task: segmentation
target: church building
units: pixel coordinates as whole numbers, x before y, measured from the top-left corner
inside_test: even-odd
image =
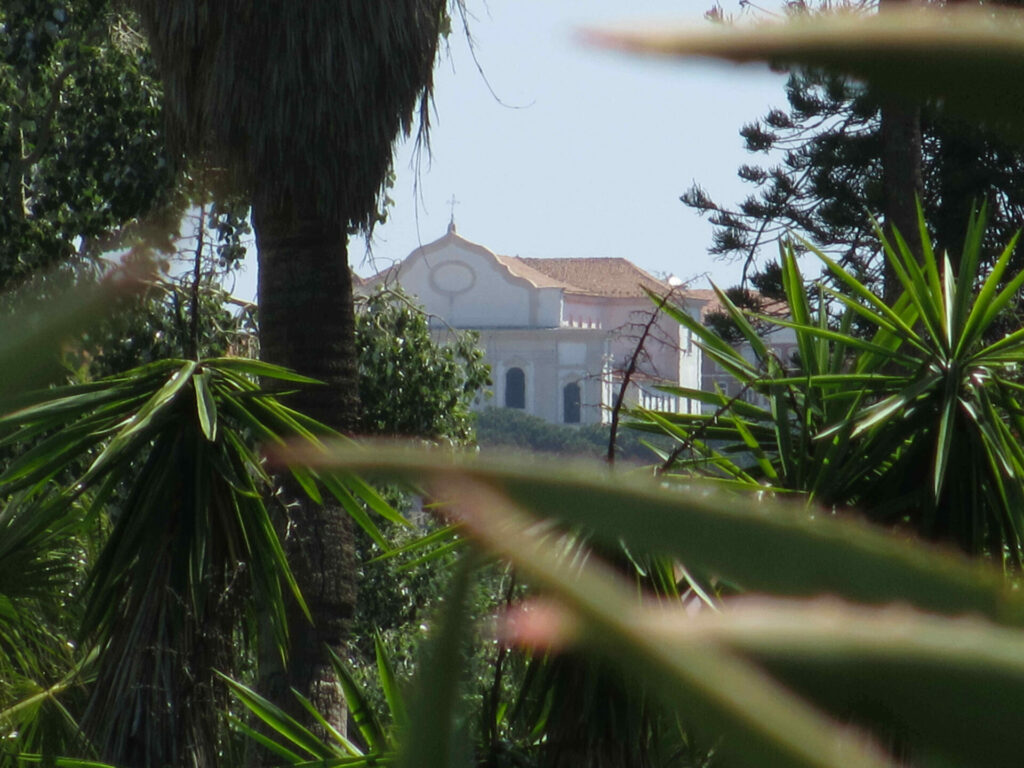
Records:
[[[608,422],[626,370],[632,369],[625,403],[666,411],[699,412],[700,403],[659,391],[659,384],[701,388],[701,352],[687,330],[663,315],[650,322],[656,307],[647,292],[660,296],[672,293],[671,301],[698,319],[707,300],[705,292],[689,292],[651,275],[624,258],[524,258],[499,255],[458,235],[453,222],[444,236],[415,250],[403,261],[367,280],[358,290],[368,293],[379,285],[398,284],[423,305],[436,332],[442,336],[446,328],[477,331],[492,372],[494,398],[484,405],[520,409],[555,423],[584,424]],[[635,353],[640,337],[647,336],[641,352]]]

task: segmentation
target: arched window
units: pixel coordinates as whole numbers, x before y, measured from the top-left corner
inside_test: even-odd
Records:
[[[565,423],[578,424],[581,420],[581,391],[578,383],[573,382],[566,385],[563,389],[563,419]]]
[[[525,375],[522,369],[517,367],[513,367],[508,370],[505,375],[505,407],[521,409],[525,409]]]

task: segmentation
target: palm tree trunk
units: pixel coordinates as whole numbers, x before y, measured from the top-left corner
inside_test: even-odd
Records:
[[[258,302],[261,357],[268,362],[283,366],[324,382],[327,386],[304,389],[288,401],[310,416],[340,431],[347,432],[355,425],[358,412],[358,373],[355,349],[352,281],[347,259],[347,236],[341,223],[293,215],[286,209],[256,204],[253,209],[253,220],[259,256]]]
[[[351,274],[347,261],[347,237],[342,224],[298,213],[296,209],[256,202],[252,210],[259,256],[258,317],[262,359],[324,382],[325,386],[304,388],[286,398],[287,404],[339,431],[350,431],[358,414],[357,366]],[[313,505],[285,482],[282,497],[280,530],[291,567],[314,619],[312,626],[294,604],[289,611],[290,655],[284,667],[274,652],[261,652],[261,686],[274,702],[293,714],[300,711],[289,689],[293,688],[306,696],[334,727],[344,732],[346,716],[344,701],[324,652],[325,645],[339,651],[347,635],[356,597],[353,544],[349,519],[336,505]]]

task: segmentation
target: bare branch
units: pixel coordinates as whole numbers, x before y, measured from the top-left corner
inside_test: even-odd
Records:
[[[644,327],[624,372],[621,385],[613,407],[607,454],[606,460],[610,465],[615,463],[616,439],[620,414],[628,387],[636,370],[641,355],[645,353],[645,344],[663,308],[676,291],[676,287],[673,287],[661,298]]]

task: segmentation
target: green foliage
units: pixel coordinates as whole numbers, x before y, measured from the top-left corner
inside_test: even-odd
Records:
[[[231,281],[245,250],[244,238],[251,232],[245,219],[249,208],[234,198],[218,202],[201,204],[183,219],[189,236],[179,241],[176,251],[155,260],[140,247],[125,258],[132,269],[147,275],[139,289],[118,296],[98,322],[87,325],[65,351],[65,363],[79,380],[100,378],[165,358],[209,358],[233,354],[246,357],[255,356],[255,306],[235,301],[225,287]],[[46,308],[46,300],[11,308],[24,318],[26,312],[38,313]],[[74,280],[79,287],[95,279],[91,272],[79,271]]]
[[[903,293],[892,307],[821,252],[816,254],[846,292],[831,294],[847,311],[839,329],[831,328],[824,300],[815,311],[791,250],[782,252],[784,279],[791,320],[770,320],[795,331],[798,349],[796,361],[776,359],[741,312],[721,297],[758,357],[749,363],[735,348],[679,312],[672,314],[698,334],[706,353],[749,390],[768,399],[765,407],[715,393],[686,392],[708,406],[703,414],[647,414],[640,419],[644,427],[674,436],[678,446],[662,469],[686,470],[724,479],[729,485],[803,492],[809,501],[833,509],[855,509],[883,524],[908,526],[928,538],[955,542],[968,552],[987,555],[1019,568],[1024,558],[1024,456],[1016,439],[1023,427],[1018,366],[1024,352],[1024,332],[1017,331],[991,343],[991,328],[1017,297],[1024,275],[1008,276],[1015,240],[1006,247],[987,276],[979,274],[985,221],[971,219],[957,274],[949,258],[934,255],[921,225],[926,257],[920,266],[902,241],[885,249]],[[865,340],[849,332],[854,316],[872,330]]]
[[[112,274],[96,283],[75,288],[65,285],[56,290],[52,284],[44,287],[45,299],[41,299],[38,292],[22,291],[13,302],[21,311],[17,316],[17,322],[5,312],[0,313],[0,319],[4,332],[0,337],[0,362],[5,365],[4,375],[0,379],[0,408],[7,408],[25,389],[38,388],[55,381],[62,372],[56,352],[68,338],[72,338],[84,327],[91,327],[101,321],[109,304],[119,300],[131,291],[135,283],[122,274]]]
[[[365,434],[445,440],[457,445],[464,445],[473,439],[473,417],[470,408],[490,383],[490,370],[478,345],[478,336],[471,332],[450,332],[447,343],[435,342],[426,314],[409,297],[394,289],[380,289],[357,305],[356,337],[359,359],[361,410],[359,430]]]
[[[125,225],[171,200],[172,177],[164,145],[159,89],[144,47],[133,28],[131,15],[104,0],[10,0],[0,8],[0,152],[0,184],[5,202],[0,215],[0,290],[34,272],[81,258],[92,258],[119,246]]]
[[[409,724],[397,762],[398,768],[414,768],[427,759],[449,766],[471,766],[471,754],[464,729],[450,727],[461,717],[464,700],[459,694],[465,677],[465,671],[462,662],[465,645],[471,635],[466,630],[471,615],[469,597],[474,557],[463,562],[454,580],[432,635],[424,647],[418,674],[420,683],[413,692],[409,710]]]
[[[95,561],[90,563],[79,641],[101,650],[86,725],[102,754],[115,761],[176,760],[183,732],[199,754],[214,747],[208,734],[216,729],[218,696],[211,689],[211,668],[231,664],[232,631],[253,609],[268,610],[279,644],[285,643],[282,583],[295,587],[261,497],[271,484],[250,444],[256,439],[281,439],[279,435],[306,434],[302,421],[263,395],[247,377],[252,364],[223,359],[201,363],[164,360],[102,382],[50,390],[24,398],[19,409],[0,418],[5,443],[17,443],[47,434],[29,451],[8,464],[0,478],[0,492],[45,496],[48,505],[72,516],[79,501],[87,520],[109,517],[112,529]],[[65,491],[50,493],[50,481],[81,456],[89,467]],[[295,379],[262,365],[262,375]],[[163,720],[176,717],[180,730],[166,730]],[[139,686],[144,679],[163,680],[160,684]]]
[[[300,765],[311,759],[325,760],[325,765],[374,765],[394,760],[401,745],[429,739],[428,752],[438,748],[438,739],[450,743],[440,748],[453,753],[453,764],[476,762],[493,766],[533,766],[530,753],[535,750],[536,734],[524,735],[511,725],[509,713],[523,668],[507,649],[497,649],[497,659],[483,659],[480,649],[498,645],[486,632],[465,631],[461,624],[468,615],[476,624],[486,620],[495,608],[493,596],[498,583],[489,572],[493,570],[470,558],[446,558],[441,568],[433,568],[433,591],[440,599],[428,606],[421,606],[415,661],[398,660],[389,649],[395,642],[371,631],[368,636],[372,671],[348,664],[332,654],[331,662],[343,690],[351,718],[348,737],[331,728],[303,697],[295,692],[305,711],[310,712],[323,731],[316,734],[248,687],[234,681],[227,681],[236,697],[266,728],[259,732],[243,719],[232,717],[235,728],[264,747],[283,764]],[[462,720],[457,734],[448,734],[443,719],[457,701]],[[410,691],[411,676],[429,668],[438,670],[433,682]],[[437,708],[434,718],[410,718],[409,711]],[[438,641],[435,635],[447,626],[451,634]],[[486,721],[479,723],[470,721],[470,713],[477,713]],[[452,610],[457,611],[458,624],[452,628]],[[446,691],[447,702],[437,700],[440,690]]]
[[[0,571],[7,574],[0,600],[0,722],[6,764],[20,754],[101,756],[123,764],[177,763],[186,752],[202,763],[228,749],[220,724],[227,699],[212,670],[237,670],[246,660],[258,614],[283,654],[289,632],[283,602],[288,591],[302,604],[263,499],[274,498],[274,486],[256,449],[257,443],[282,444],[286,437],[312,442],[326,429],[280,405],[253,382],[257,378],[302,385],[315,383],[263,363],[232,357],[198,361],[162,360],[94,382],[25,392],[7,390],[0,415],[0,447],[28,445],[0,471],[0,523],[7,532],[0,553]],[[354,495],[391,519],[400,519],[365,483],[347,477],[323,477],[298,469],[296,483],[319,502],[318,480],[379,541],[382,536]],[[15,342],[0,363],[13,368],[22,349],[34,349],[94,318],[97,301],[118,295],[110,285],[104,292],[69,307],[68,319],[54,328],[8,336]]]
[[[393,759],[397,750],[397,734],[408,725],[403,695],[383,645],[379,641],[375,644],[376,663],[390,719],[387,728],[379,722],[368,693],[355,678],[344,662],[331,652],[330,661],[343,692],[351,719],[360,735],[351,739],[329,724],[300,693],[294,692],[305,710],[311,715],[324,735],[318,735],[250,688],[229,678],[225,680],[236,697],[254,717],[266,726],[266,732],[257,731],[240,718],[231,718],[235,727],[264,748],[280,765],[308,765],[313,758],[324,768],[335,766],[374,766]]]
[[[139,295],[125,298],[118,302],[119,311],[82,335],[78,349],[67,354],[68,363],[76,368],[76,362],[85,367],[82,373],[90,378],[101,378],[152,362],[183,357],[192,352],[190,290],[175,282],[159,280],[149,284]],[[230,297],[217,282],[203,285],[200,292],[200,332],[198,358],[208,358],[246,351],[256,331],[252,309],[244,307],[239,310],[226,304]]]
[[[208,358],[236,354],[246,356],[254,345],[255,327],[254,306],[233,307],[229,295],[217,279],[204,278],[197,291],[182,281],[162,276],[149,279],[135,291],[113,297],[110,305],[114,312],[89,323],[66,342],[62,355],[63,369],[53,372],[61,378],[68,377],[83,383],[125,372],[135,367],[159,361],[194,356]],[[25,308],[17,315],[22,318],[46,311],[49,301]],[[199,300],[197,323],[193,326],[193,300]],[[193,331],[198,331],[198,349],[194,349]],[[78,280],[79,288],[89,280]]]
[[[423,637],[426,624],[434,607],[443,597],[447,575],[457,556],[458,546],[452,546],[453,536],[444,534],[445,528],[430,522],[429,517],[414,529],[398,526],[390,526],[384,530],[391,553],[365,537],[359,537],[356,543],[360,572],[359,587],[350,643],[350,653],[358,672],[374,677],[375,638],[381,638],[385,643],[389,657],[402,674],[408,676],[414,666],[416,649]]]
[[[505,447],[540,452],[599,458],[606,454],[608,439],[593,441],[591,431],[584,433],[582,428],[554,424],[518,409],[506,408],[488,408],[479,414],[477,424],[477,440],[482,449]]]
[[[414,437],[463,447],[473,441],[475,416],[470,409],[489,382],[489,367],[484,361],[476,334],[447,331],[448,343],[437,342],[423,310],[401,291],[381,289],[357,304],[356,339],[360,361],[361,431],[371,435]],[[426,522],[414,530],[402,524],[386,527],[386,541],[357,534],[355,543],[360,577],[350,648],[355,674],[365,680],[375,677],[375,638],[382,638],[389,658],[402,673],[408,674],[414,665],[417,647],[424,634],[422,627],[444,592],[445,572],[454,560],[456,543]],[[385,493],[396,507],[409,506],[413,498],[392,488]],[[414,551],[408,555],[381,557],[391,549],[400,551],[408,545]],[[439,535],[438,548],[426,553],[432,532]]]
[[[69,713],[82,711],[87,694],[85,684],[94,669],[94,657],[80,651],[75,641],[82,611],[75,598],[81,590],[85,574],[84,565],[97,534],[80,515],[68,515],[64,509],[20,494],[7,500],[0,512],[0,528],[3,544],[0,548],[0,733],[5,737],[0,753],[0,765],[13,765],[12,751],[33,751],[51,758],[65,749],[88,755],[76,716]]]
[[[93,561],[106,527],[103,521],[86,516],[82,502],[54,503],[55,485],[35,494],[24,491],[12,495],[0,491],[0,682],[0,766],[21,765],[25,762],[53,761],[60,753],[95,756],[80,729],[80,717],[87,703],[89,682],[95,677],[96,657],[90,646],[79,643],[78,631],[83,616],[82,593],[89,563]],[[8,413],[24,402],[24,390],[44,386],[60,374],[57,346],[85,325],[95,323],[107,306],[125,293],[128,283],[111,278],[98,284],[55,295],[50,285],[52,304],[46,316],[21,315],[18,324],[1,321],[0,348],[0,414]],[[30,446],[3,446],[4,456],[24,455]]]
[[[569,457],[587,457],[604,460],[607,454],[610,429],[608,425],[595,424],[576,427],[555,424],[517,409],[505,408],[487,408],[478,415],[476,424],[477,442],[485,454],[498,450],[518,449],[531,452],[557,454]],[[650,448],[634,433],[620,431],[617,437],[617,460],[645,463],[650,461],[653,455]]]
[[[349,648],[353,676],[368,689],[367,698],[373,708],[384,712],[386,702],[374,686],[380,668],[377,657],[383,648],[395,674],[406,684],[414,676],[423,642],[443,604],[454,573],[466,549],[464,540],[449,526],[441,526],[427,518],[412,529],[393,526],[385,529],[392,552],[385,552],[364,537],[356,537],[360,566],[359,592]],[[479,632],[463,651],[464,691],[468,701],[467,711],[477,715],[470,727],[481,754],[491,754],[501,750],[513,751],[529,743],[532,723],[513,722],[509,711],[519,695],[525,667],[523,658],[500,647],[486,632]],[[478,569],[471,584],[469,612],[477,622],[486,621],[494,612],[522,596],[524,588],[509,569],[500,564],[488,564]]]
[[[738,174],[757,190],[736,207],[724,207],[715,203],[696,185],[681,197],[685,204],[710,216],[715,229],[710,254],[745,260],[745,277],[753,279],[764,246],[796,237],[813,243],[869,285],[879,278],[881,244],[865,211],[880,212],[885,209],[882,162],[883,148],[878,100],[864,84],[829,71],[802,69],[791,74],[786,87],[788,110],[775,109],[740,131],[748,151],[780,159],[771,167],[744,165]],[[944,114],[940,105],[930,104],[921,111],[923,204],[928,227],[937,250],[956,253],[964,240],[964,226],[970,214],[986,201],[991,215],[983,256],[985,265],[995,260],[1024,217],[1024,153],[1009,142]]]
[[[663,744],[667,762],[700,764],[830,768],[1020,764],[1024,740],[1018,721],[1024,702],[1024,602],[1014,580],[984,559],[969,560],[833,511],[857,503],[882,520],[904,519],[928,534],[1018,565],[1023,458],[1016,439],[1023,429],[1015,367],[1024,354],[1024,330],[993,340],[990,330],[1024,283],[1007,272],[1012,246],[982,275],[983,226],[973,221],[958,267],[926,250],[920,263],[897,241],[888,253],[903,294],[891,307],[826,256],[821,259],[843,290],[830,298],[848,311],[839,327],[825,317],[826,294],[811,296],[789,251],[781,266],[791,320],[757,319],[793,328],[800,345],[796,361],[772,359],[745,314],[721,296],[730,318],[758,355],[753,365],[711,332],[701,332],[707,354],[769,399],[768,408],[704,393],[716,417],[646,414],[648,428],[679,441],[666,470],[688,463],[719,476],[719,486],[673,472],[656,480],[562,462],[476,461],[470,455],[345,447],[326,453],[308,434],[318,426],[284,408],[252,383],[256,376],[309,383],[258,362],[220,359],[160,361],[101,382],[24,394],[24,384],[46,382],[43,343],[63,338],[115,292],[107,283],[54,310],[55,322],[0,333],[0,439],[35,443],[0,473],[0,713],[5,761],[85,766],[95,753],[79,729],[79,693],[94,696],[87,724],[113,737],[102,751],[135,763],[143,742],[162,745],[152,764],[232,762],[207,737],[223,706],[208,670],[232,657],[253,623],[240,620],[253,593],[276,603],[290,583],[259,492],[269,482],[253,441],[278,445],[284,433],[305,436],[294,478],[315,499],[323,498],[317,478],[358,521],[370,521],[355,495],[367,487],[348,473],[360,470],[422,486],[486,556],[503,558],[545,595],[503,615],[502,639],[547,654],[571,647],[618,670],[645,702],[653,695],[662,722],[687,725]],[[465,687],[476,559],[471,554],[453,580],[409,693],[375,642],[382,693],[394,727],[372,714],[372,695],[335,659],[366,750],[339,737],[307,706],[318,735],[238,684],[235,693],[273,732],[246,731],[289,764],[374,764],[394,758],[398,765],[445,768],[474,762]],[[852,62],[857,72],[888,68],[894,80],[953,72],[967,64],[1004,65],[1008,80],[983,76],[969,83],[976,93],[1018,82],[1019,27],[921,25],[911,54],[898,50],[904,31],[889,18],[876,28],[898,36],[880,47],[848,45],[848,33],[748,43],[738,56],[808,56],[812,64]],[[649,596],[584,545],[578,531],[600,551],[624,549],[639,570],[658,560],[666,589]],[[521,754],[484,753],[491,765],[514,764]],[[969,46],[1007,38],[1011,44],[978,55]],[[872,328],[869,338],[848,332],[854,316]],[[54,481],[79,464],[76,482],[62,488]],[[779,501],[787,488],[806,495],[799,504]],[[495,705],[484,716],[501,723],[508,708]],[[396,518],[371,492],[368,507]],[[938,29],[945,48],[925,56]],[[992,104],[996,117],[1019,98]],[[87,756],[58,761],[56,749]]]
[[[733,344],[741,344],[744,339],[743,332],[727,311],[721,310],[715,310],[707,313],[703,320],[703,324],[721,338]],[[759,293],[738,287],[727,289],[724,293],[734,305],[757,312],[763,312],[766,303],[764,297]],[[762,331],[768,330],[764,323],[754,320],[754,327]]]

